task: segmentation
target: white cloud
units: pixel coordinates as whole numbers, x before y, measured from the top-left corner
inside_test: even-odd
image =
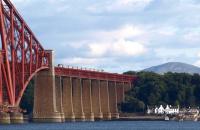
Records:
[[[10,1],[14,4],[14,7],[16,4],[17,7],[22,6],[26,6],[34,2],[35,1],[29,0],[14,0]]]
[[[33,17],[31,18],[48,17],[52,17],[57,15],[61,15],[61,13],[66,13],[66,11],[70,8],[69,3],[64,0],[13,0],[14,6],[16,6],[17,9],[28,10],[28,11],[23,12],[24,14],[25,15]],[[18,10],[20,11],[22,10]]]
[[[130,12],[140,11],[142,10],[150,4],[153,0],[116,0],[112,1],[114,0],[110,0],[102,3],[98,3],[94,5],[90,6],[87,8],[90,12],[95,13],[112,12],[119,12],[117,13]]]
[[[199,60],[193,64],[196,66],[199,66],[200,68],[200,60]]]
[[[117,54],[122,55],[124,54],[130,56],[135,56],[140,55],[146,52],[146,48],[140,43],[132,41],[127,41],[123,39],[121,40],[120,40],[115,44],[113,46],[113,51]]]
[[[136,39],[132,39],[132,38],[142,36],[144,32],[143,33],[143,29],[137,26],[127,25],[126,25],[114,30],[103,30],[92,32],[90,34],[91,39],[90,41],[78,42],[77,44],[73,44],[70,46],[77,49],[78,47],[79,49],[84,48],[88,48],[86,49],[90,51],[88,53],[87,51],[87,56],[92,57],[104,57],[109,56],[113,57],[120,56],[137,56],[143,54],[147,51],[146,47],[144,46],[142,41]]]
[[[187,50],[184,48],[155,48],[154,51],[156,55],[156,56],[164,58],[171,58],[169,57],[173,58],[180,57],[185,57],[192,58],[198,53],[200,48],[188,48]]]
[[[189,31],[183,36],[184,40],[185,40],[189,43],[187,44],[197,44],[198,43],[199,45],[200,41],[200,28],[198,29],[196,29]]]
[[[165,27],[160,27],[156,28],[153,32],[157,33],[164,36],[171,36],[175,35],[178,30],[176,27],[170,26],[163,26]]]
[[[89,41],[85,40],[86,41],[79,42],[75,44],[71,44],[71,47],[78,49],[84,48],[88,47],[89,52],[87,52],[87,56],[95,57],[116,56],[124,56],[122,57],[131,56],[137,56],[145,54],[148,50],[148,46],[151,46],[157,44],[151,41],[153,41],[158,38],[164,37],[168,37],[172,36],[176,33],[178,29],[176,27],[172,26],[155,26],[147,25],[143,26],[135,24],[131,25],[132,24],[127,24],[125,25],[113,30],[99,30],[92,32],[91,32],[87,35],[90,35],[91,39]]]
[[[143,9],[153,1],[154,0],[118,0],[109,6],[107,6],[107,9],[110,11],[117,10],[121,10],[129,8],[129,9],[134,10],[141,10]]]
[[[197,56],[199,59],[199,60],[198,60],[193,64],[200,67],[200,52],[199,53],[198,51]]]
[[[32,0],[12,0],[12,2],[16,3],[20,3],[29,2]]]
[[[124,25],[121,27],[111,31],[98,31],[96,32],[96,36],[99,37],[99,36],[104,39],[117,39],[122,38],[122,39],[134,37],[142,35],[144,32],[143,33],[143,28],[140,28],[142,27],[126,24],[128,25]]]
[[[89,55],[94,56],[98,56],[96,57],[103,56],[107,53],[107,52],[110,47],[109,43],[104,44],[106,43],[91,43],[93,44],[88,44],[89,50],[89,52],[90,50]]]
[[[88,45],[89,47],[89,51],[90,49],[89,55],[100,57],[98,56],[104,56],[108,55],[115,56],[137,56],[145,53],[146,52],[146,48],[141,44],[137,42],[131,41],[127,41],[123,39],[120,40],[115,42],[109,43],[92,43]]]
[[[71,58],[67,58],[59,59],[59,62],[64,64],[73,65],[81,65],[79,64],[84,65],[98,64],[101,60],[102,59],[92,58],[86,58],[78,57],[75,57]]]

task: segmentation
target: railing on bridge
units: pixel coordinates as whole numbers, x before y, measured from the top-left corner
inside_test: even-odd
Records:
[[[59,63],[58,67],[55,67],[55,74],[59,76],[66,76],[75,77],[91,79],[106,80],[120,82],[125,82],[130,83],[135,82],[133,81],[137,78],[135,76],[125,75],[121,74],[113,73],[104,72],[103,70],[99,70],[83,68],[73,67],[68,66],[66,67],[60,64]]]

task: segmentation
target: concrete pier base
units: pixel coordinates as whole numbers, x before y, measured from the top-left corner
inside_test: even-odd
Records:
[[[101,94],[100,92],[101,102],[101,107],[103,115],[103,120],[111,120],[112,115],[111,117],[110,107],[109,98],[108,82],[109,81],[101,81],[100,84],[100,90]]]
[[[113,113],[111,115],[113,120],[114,119],[119,119],[120,115],[119,117],[119,113]]]
[[[65,117],[64,113],[59,114],[61,115],[61,122],[65,122]]]
[[[85,121],[94,121],[94,113],[90,113],[90,114],[85,115]]]
[[[94,117],[94,120],[97,121],[103,120],[103,113],[100,113]]]
[[[108,84],[109,98],[109,103],[110,107],[111,117],[113,119],[119,119],[119,116],[117,104],[117,90],[116,86],[117,88],[117,83],[115,82],[109,82]]]
[[[101,102],[100,87],[100,81],[96,80],[92,80],[91,83],[91,96],[92,104],[92,108],[94,115],[94,119],[97,120],[102,120],[103,118],[103,114],[101,110]]]
[[[63,85],[62,87],[63,91],[62,89],[63,100],[62,98],[63,104],[63,110],[65,117],[65,121],[75,121],[75,116],[73,108],[72,93],[72,78],[67,77],[63,77],[63,82],[62,86]]]
[[[10,114],[10,122],[14,124],[20,124],[24,123],[24,121],[23,114],[18,112],[13,112],[11,113]]]
[[[72,90],[73,105],[75,117],[76,121],[85,121],[85,114],[83,110],[82,94],[82,80],[77,78],[73,78],[72,81],[72,86],[73,92]]]
[[[103,120],[111,120],[112,118],[112,117],[111,113],[104,113],[103,116]]]
[[[83,111],[85,115],[85,121],[94,121],[94,115],[92,107],[92,102],[91,87],[91,80],[82,80],[81,84],[82,88],[82,102],[83,106],[81,107],[83,107]]]
[[[34,116],[32,120],[33,122],[48,123],[58,123],[62,122],[62,117],[61,119],[60,113],[52,113],[48,114],[46,112],[44,117],[40,116],[43,114],[39,114],[39,115],[38,117],[35,113],[35,118]]]
[[[65,117],[65,121],[70,122],[75,122],[76,120],[75,121],[75,116],[72,112],[72,115],[67,117],[66,119]]]
[[[60,111],[61,121],[61,122],[65,122],[65,115],[63,111],[63,93],[62,92],[63,90],[61,77],[55,77],[55,89],[56,93],[55,91],[56,95],[56,109],[59,113]]]
[[[1,112],[0,113],[0,124],[10,124],[11,123],[10,118],[10,114],[9,113]]]

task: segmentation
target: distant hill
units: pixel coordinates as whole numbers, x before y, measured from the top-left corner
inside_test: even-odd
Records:
[[[163,74],[169,72],[185,73],[193,74],[196,73],[200,74],[200,68],[196,66],[184,63],[176,62],[168,62],[170,63],[166,63],[161,65],[151,67],[143,70],[144,71],[150,72],[154,72],[159,74]]]

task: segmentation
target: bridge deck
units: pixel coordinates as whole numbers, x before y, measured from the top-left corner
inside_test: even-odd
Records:
[[[120,82],[124,82],[131,83],[135,81],[136,79],[136,77],[134,76],[120,74],[114,73],[103,72],[88,70],[81,69],[69,68],[59,67],[55,67],[55,74],[58,76],[66,76],[73,77],[84,78],[91,79],[106,80]]]

